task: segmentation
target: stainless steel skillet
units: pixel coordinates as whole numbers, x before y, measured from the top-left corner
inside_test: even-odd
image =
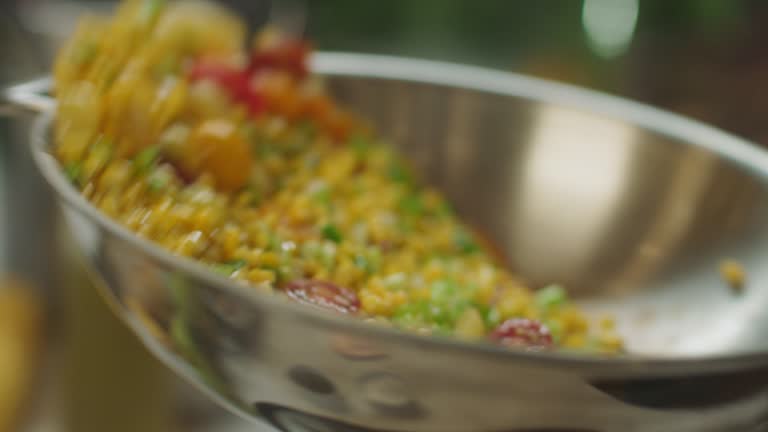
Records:
[[[631,354],[620,358],[589,357],[563,353],[532,353],[400,333],[251,292],[186,259],[175,257],[107,219],[80,197],[49,153],[48,128],[54,114],[51,108],[39,116],[30,134],[37,165],[60,199],[76,243],[110,303],[152,351],[172,368],[242,416],[263,419],[286,431],[728,431],[757,429],[768,411],[768,269],[762,265],[768,255],[768,155],[751,144],[710,127],[636,103],[582,89],[479,68],[407,59],[354,54],[320,53],[313,58],[314,69],[327,77],[333,92],[346,104],[370,118],[451,200],[463,216],[492,235],[507,253],[515,270],[535,283],[557,281],[566,285],[586,309],[617,315]],[[747,270],[747,283],[741,292],[732,292],[718,275],[720,260],[737,259]],[[49,102],[33,93],[38,82],[7,90],[5,98],[37,108]]]

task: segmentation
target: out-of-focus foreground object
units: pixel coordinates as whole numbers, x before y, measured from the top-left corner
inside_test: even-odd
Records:
[[[43,340],[43,302],[28,283],[17,278],[0,276],[0,432],[12,432],[31,397],[40,362],[40,357]]]

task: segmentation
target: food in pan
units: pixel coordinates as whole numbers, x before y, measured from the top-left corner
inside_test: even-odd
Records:
[[[622,344],[609,321],[593,325],[556,284],[533,290],[506,268],[487,241],[460,220],[440,193],[420,180],[417,172],[359,117],[336,102],[308,67],[309,44],[264,29],[247,46],[244,24],[224,10],[205,2],[124,1],[113,18],[86,17],[58,56],[55,67],[55,90],[59,108],[55,129],[55,152],[68,176],[93,205],[128,228],[176,254],[198,260],[212,270],[258,291],[282,293],[295,301],[421,333],[449,335],[535,349],[556,347],[605,352],[617,352]]]

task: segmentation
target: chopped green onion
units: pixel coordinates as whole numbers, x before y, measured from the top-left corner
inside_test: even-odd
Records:
[[[327,207],[331,205],[331,195],[330,190],[326,187],[322,187],[313,194],[312,197],[315,201]]]
[[[302,136],[303,136],[305,140],[310,140],[317,135],[317,129],[313,122],[309,120],[306,120],[301,122],[297,125],[297,129]]]
[[[450,280],[442,279],[438,280],[431,284],[430,289],[431,299],[436,302],[441,302],[450,300],[456,297],[456,295],[458,292],[458,286]]]
[[[268,250],[275,251],[280,251],[281,249],[282,241],[278,236],[273,233],[270,233],[268,239],[268,244],[267,246]]]
[[[431,321],[440,327],[444,327],[453,328],[454,324],[462,313],[471,305],[467,302],[463,301],[456,301],[454,302],[449,302],[442,304],[432,304],[429,310],[429,317]]]
[[[467,308],[473,306],[469,298],[472,291],[466,287],[459,285],[451,280],[443,279],[434,282],[430,287],[430,292],[429,321],[441,327],[453,328],[456,321]]]
[[[561,285],[552,284],[540,289],[535,295],[535,302],[538,307],[545,310],[562,305],[566,302],[567,298],[566,292]]]
[[[354,264],[359,268],[365,271],[366,273],[371,274],[374,272],[373,267],[369,259],[365,255],[361,254],[357,254],[354,259]]]
[[[348,140],[347,145],[351,147],[357,156],[361,158],[367,155],[371,147],[370,141],[359,135],[354,135]]]
[[[414,328],[422,326],[426,324],[429,313],[429,303],[424,301],[417,301],[419,302],[406,303],[396,309],[392,317],[392,321],[398,326],[406,328]]]
[[[483,317],[487,327],[490,328],[494,328],[499,325],[501,321],[501,317],[499,311],[494,307],[488,307],[484,312]]]
[[[289,281],[295,279],[296,276],[294,267],[288,265],[284,265],[275,269],[276,275],[276,283],[280,284],[278,283]]]
[[[145,173],[150,170],[157,160],[159,155],[159,148],[156,146],[151,146],[139,152],[133,160],[133,163],[136,170],[141,173]]]
[[[148,182],[148,187],[150,191],[155,192],[159,192],[163,190],[168,186],[171,181],[172,174],[166,170],[160,168],[155,170],[149,175]]]
[[[250,187],[249,189],[250,197],[249,204],[254,207],[258,207],[261,204],[262,200],[262,195],[256,187]]]
[[[78,185],[80,184],[82,171],[82,166],[80,162],[72,162],[74,163],[67,164],[64,168],[65,173],[68,178],[73,184]]]
[[[403,164],[397,161],[393,161],[389,168],[389,175],[390,179],[396,182],[405,184],[410,185],[413,181],[411,174]]]
[[[380,249],[377,247],[369,247],[366,256],[371,271],[369,272],[373,273],[377,272],[381,265],[382,254]]]
[[[387,289],[395,291],[403,289],[406,281],[406,277],[404,273],[394,273],[384,278],[384,284]]]
[[[332,224],[326,224],[322,229],[322,234],[325,239],[332,241],[339,244],[342,240],[342,236],[340,232],[336,226]]]
[[[168,183],[167,178],[165,178],[156,176],[152,176],[154,177],[150,178],[148,184],[150,191],[154,192],[158,192],[164,190]]]
[[[279,147],[275,144],[266,142],[261,142],[256,148],[257,153],[259,157],[264,158],[280,153]]]
[[[464,230],[460,229],[455,232],[454,238],[454,243],[456,247],[460,252],[468,254],[478,251],[479,247],[471,235]]]
[[[446,218],[453,216],[455,213],[454,209],[448,201],[442,201],[442,202],[435,211],[437,215]]]
[[[399,208],[405,213],[414,216],[418,216],[423,212],[424,206],[420,196],[417,194],[409,194],[401,199],[399,203]]]
[[[336,245],[333,243],[325,242],[320,248],[319,252],[320,254],[319,258],[327,270],[331,270],[334,268],[336,257],[337,250],[336,249]]]
[[[214,269],[216,272],[226,276],[230,276],[231,275],[245,266],[246,262],[243,260],[236,260],[214,265]]]
[[[559,321],[549,320],[544,322],[544,324],[549,330],[555,343],[559,343],[562,338],[563,330],[562,326]]]

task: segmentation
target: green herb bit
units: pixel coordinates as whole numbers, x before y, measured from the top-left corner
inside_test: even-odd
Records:
[[[468,302],[462,301],[453,301],[444,303],[432,304],[429,310],[429,317],[431,321],[439,327],[452,328],[460,316],[470,305]]]
[[[552,320],[548,320],[543,323],[549,330],[554,342],[557,343],[561,341],[563,333],[563,327],[559,321]]]
[[[436,281],[432,283],[430,287],[430,291],[431,299],[436,302],[447,301],[455,298],[458,293],[458,286],[453,282],[449,280],[445,279],[441,279]]]
[[[137,154],[133,160],[134,166],[137,172],[146,174],[154,165],[157,161],[159,156],[159,148],[156,146],[152,146],[143,150]]]
[[[165,167],[161,166],[154,169],[149,175],[147,179],[147,186],[151,192],[159,192],[166,189],[173,179],[173,174]]]
[[[336,226],[332,224],[326,224],[322,229],[322,234],[325,239],[332,241],[335,243],[340,243],[342,240],[342,236],[340,232]]]
[[[449,218],[455,215],[455,211],[449,202],[445,200],[443,200],[434,212],[439,216],[445,218]]]
[[[394,160],[390,165],[388,173],[391,180],[400,183],[407,185],[411,185],[413,183],[413,179],[411,174],[407,168],[399,161]]]
[[[402,198],[399,203],[399,208],[405,213],[412,216],[418,216],[422,213],[424,209],[424,205],[421,198],[418,194],[409,194]]]
[[[418,302],[407,303],[399,307],[394,313],[391,320],[398,326],[406,328],[413,328],[423,326],[425,325],[429,312],[430,307],[428,303],[423,301]]]
[[[320,246],[319,253],[319,258],[323,265],[327,270],[331,270],[335,267],[336,255],[337,251],[336,248],[336,244],[327,242]]]
[[[357,254],[354,259],[354,264],[359,268],[366,272],[368,274],[373,274],[374,270],[370,260],[366,256],[362,254]]]
[[[268,239],[267,249],[271,251],[280,251],[281,249],[282,240],[275,234],[274,233],[270,233]]]
[[[384,286],[389,290],[393,291],[397,291],[401,290],[405,288],[405,284],[407,280],[405,273],[395,273],[390,275],[389,275],[384,278]]]
[[[65,173],[68,179],[74,184],[79,186],[81,181],[82,168],[82,164],[78,161],[79,162],[74,162],[66,165],[64,168]]]
[[[150,176],[148,180],[148,186],[151,192],[159,192],[165,189],[169,184],[171,180],[171,174],[164,170],[155,170]]]
[[[252,189],[248,192],[250,193],[250,197],[249,204],[253,207],[257,207],[262,204],[263,199],[262,194],[255,188],[250,188]]]
[[[466,287],[462,286],[451,280],[443,279],[434,282],[430,287],[430,292],[431,298],[429,312],[430,320],[440,326],[445,326],[452,328],[456,321],[465,310],[472,305],[468,298],[472,291]]]
[[[216,272],[226,276],[230,276],[231,275],[242,268],[246,265],[246,261],[242,260],[233,260],[235,261],[230,261],[214,265],[214,269]]]
[[[148,184],[150,191],[155,192],[159,192],[165,189],[168,183],[166,178],[158,177],[151,177]]]
[[[473,253],[478,251],[479,247],[472,236],[466,231],[462,229],[456,231],[454,238],[454,243],[457,249],[461,252],[467,254]]]
[[[488,307],[482,315],[487,328],[494,328],[498,326],[501,321],[501,317],[499,311],[494,307]]]
[[[268,142],[259,142],[256,146],[256,151],[257,155],[261,158],[266,158],[270,156],[275,155],[280,153],[279,145],[274,143]]]
[[[310,120],[302,120],[297,126],[298,130],[307,138],[314,138],[317,134],[317,128],[314,123]]]
[[[567,294],[563,287],[557,284],[553,284],[545,287],[536,292],[535,297],[535,303],[540,309],[547,310],[564,304],[567,300]]]
[[[354,135],[347,140],[347,145],[352,148],[355,153],[358,157],[365,157],[368,153],[371,147],[371,143],[364,137],[360,135]]]
[[[374,273],[378,271],[381,266],[382,255],[381,250],[377,247],[369,247],[365,256],[368,266],[370,269],[370,273]]]
[[[328,187],[322,187],[313,194],[312,197],[315,201],[327,207],[331,205],[331,193]]]
[[[296,278],[296,271],[294,267],[290,265],[283,265],[275,269],[276,275],[276,283],[280,283],[290,281]]]

